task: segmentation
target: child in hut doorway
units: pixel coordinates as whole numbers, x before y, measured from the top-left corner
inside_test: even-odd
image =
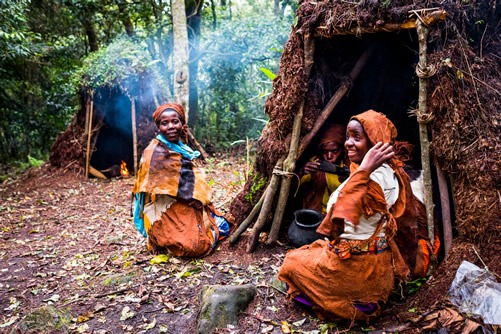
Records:
[[[330,172],[323,171],[320,166],[323,161],[328,162],[342,168],[345,166],[345,161],[346,157],[344,149],[345,133],[345,126],[338,124],[331,124],[322,134],[316,154],[305,164],[300,173],[301,177],[299,193],[299,197],[302,201],[302,207],[305,209],[311,209],[326,214],[326,207],[330,196],[344,180],[343,176]]]

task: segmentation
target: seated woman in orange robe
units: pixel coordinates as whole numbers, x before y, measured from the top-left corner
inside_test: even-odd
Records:
[[[187,140],[187,128],[184,109],[180,104],[168,103],[159,106],[153,114],[153,118],[159,130],[159,134],[153,139],[143,153],[133,190],[135,196],[134,221],[136,227],[143,236],[148,237],[148,249],[154,253],[167,252],[175,256],[188,257],[199,257],[209,254],[214,247],[216,242],[229,234],[229,223],[216,210],[210,199],[210,186],[206,183],[203,171],[197,167],[197,159],[200,154],[185,144]]]
[[[397,279],[406,280],[412,277],[422,277],[426,272],[426,253],[419,245],[418,228],[425,210],[417,210],[418,202],[412,193],[409,176],[403,171],[403,163],[396,157],[392,144],[398,135],[395,127],[383,114],[370,110],[351,118],[348,124],[345,146],[350,162],[351,175],[331,196],[327,208],[327,214],[317,231],[330,239],[320,240],[287,253],[277,277],[288,285],[288,296],[310,304],[320,318],[359,320],[368,320],[379,315],[381,305],[385,303]]]

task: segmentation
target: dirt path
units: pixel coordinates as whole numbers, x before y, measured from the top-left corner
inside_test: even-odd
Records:
[[[269,279],[274,277],[286,251],[285,247],[262,249],[248,255],[242,247],[229,247],[227,242],[220,243],[213,254],[203,259],[194,260],[153,258],[163,263],[151,264],[152,257],[145,249],[145,239],[138,234],[132,223],[130,193],[134,179],[85,179],[74,174],[40,168],[27,173],[17,180],[6,182],[0,190],[0,292],[0,332],[17,328],[19,332],[27,332],[30,327],[41,333],[54,332],[51,324],[55,318],[59,319],[60,332],[91,333],[195,333],[200,287],[205,284],[239,284],[252,283],[258,286],[258,296],[243,317],[238,329],[228,329],[221,332],[249,333],[254,332],[282,333],[282,321],[294,322],[303,319],[302,328],[318,328],[318,320],[311,318],[285,299],[281,293],[269,286]],[[229,161],[210,161],[206,171],[214,192],[214,202],[219,209],[226,210],[231,200],[242,187],[244,165],[237,160]]]
[[[258,288],[258,295],[240,319],[238,326],[219,330],[218,333],[331,333],[346,330],[350,324],[337,324],[320,321],[305,309],[286,299],[282,293],[270,285],[289,247],[285,241],[273,248],[265,248],[262,244],[254,254],[245,253],[245,238],[235,247],[230,247],[227,241],[221,242],[212,254],[202,259],[190,260],[152,256],[145,250],[145,240],[133,227],[131,215],[131,198],[132,178],[103,180],[83,178],[75,174],[49,170],[43,167],[28,172],[16,180],[6,180],[0,190],[0,333],[195,333],[201,286],[208,284],[255,284]],[[244,162],[234,159],[216,160],[210,160],[206,168],[207,178],[213,189],[215,206],[225,212],[231,200],[240,190],[243,184]],[[354,324],[349,331],[359,332],[399,325],[404,319],[401,311],[387,309],[377,324],[361,326]]]

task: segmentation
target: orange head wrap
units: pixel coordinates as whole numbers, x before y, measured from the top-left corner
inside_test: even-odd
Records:
[[[176,112],[178,114],[183,125],[183,127],[180,134],[180,138],[182,142],[187,143],[188,141],[188,127],[186,123],[186,116],[185,111],[182,105],[177,103],[166,103],[159,106],[153,113],[152,117],[158,128],[159,123],[159,119],[162,113],[167,110],[171,110]]]
[[[182,105],[181,104],[173,103],[166,103],[161,105],[155,110],[155,111],[152,116],[153,119],[156,124],[158,124],[158,121],[160,116],[164,111],[168,110],[172,110],[179,114],[182,123],[185,124],[186,122],[186,118],[185,111]]]
[[[393,146],[393,150],[395,153],[395,157],[390,162],[396,165],[400,165],[397,160],[403,162],[411,160],[412,151],[415,145],[402,141],[396,141],[397,131],[393,123],[383,114],[373,110],[369,110],[358,115],[353,116],[350,120],[356,120],[360,122],[372,145],[374,145],[378,142],[389,143]]]
[[[397,131],[395,127],[391,121],[383,114],[373,110],[369,110],[354,116],[349,120],[357,120],[362,126],[370,141],[373,146],[378,142],[387,143],[393,144],[393,143],[397,136]]]

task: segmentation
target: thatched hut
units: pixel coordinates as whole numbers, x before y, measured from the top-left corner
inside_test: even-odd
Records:
[[[350,116],[371,108],[384,113],[398,126],[399,138],[415,144],[413,164],[417,169],[428,164],[435,216],[449,216],[454,238],[447,257],[462,260],[462,254],[468,253],[471,261],[478,262],[471,250],[473,246],[490,269],[499,274],[501,270],[500,184],[501,116],[499,106],[501,101],[500,60],[501,50],[500,29],[501,7],[494,1],[402,1],[331,1],[302,1],[297,12],[298,22],[293,28],[281,58],[280,69],[265,107],[270,121],[261,134],[254,170],[243,190],[234,200],[230,210],[240,224],[250,216],[256,221],[255,204],[276,208],[289,204],[294,191],[290,189],[288,197],[272,198],[273,203],[258,202],[273,180],[274,170],[295,149],[298,154],[288,164],[294,168],[284,173],[292,172],[306,159],[309,145],[316,139],[307,137],[329,122],[346,122]],[[256,222],[251,233],[256,238],[274,218],[272,210],[264,216],[266,223],[256,227]],[[298,137],[294,138],[294,124],[298,124]],[[428,30],[423,43],[419,33]],[[273,222],[270,233],[276,233]],[[299,141],[295,148],[290,142]]]
[[[88,176],[103,177],[120,176],[120,167],[124,161],[129,171],[134,172],[142,152],[155,134],[156,127],[151,118],[151,114],[156,108],[160,101],[164,101],[166,92],[159,88],[162,83],[157,70],[151,64],[151,59],[143,46],[129,39],[119,39],[106,48],[92,54],[85,60],[81,74],[80,106],[66,131],[59,135],[51,147],[50,162],[52,166],[66,168],[84,173]]]
[[[126,91],[117,83],[116,85],[100,87],[96,89],[89,87],[83,89],[80,98],[81,102],[80,107],[66,131],[59,135],[51,147],[50,162],[52,166],[65,168],[97,177],[113,177],[120,176],[120,167],[123,161],[132,173],[141,153],[155,134],[156,127],[151,118],[152,110],[156,109],[156,103],[148,90],[143,92],[139,89],[132,95]]]

